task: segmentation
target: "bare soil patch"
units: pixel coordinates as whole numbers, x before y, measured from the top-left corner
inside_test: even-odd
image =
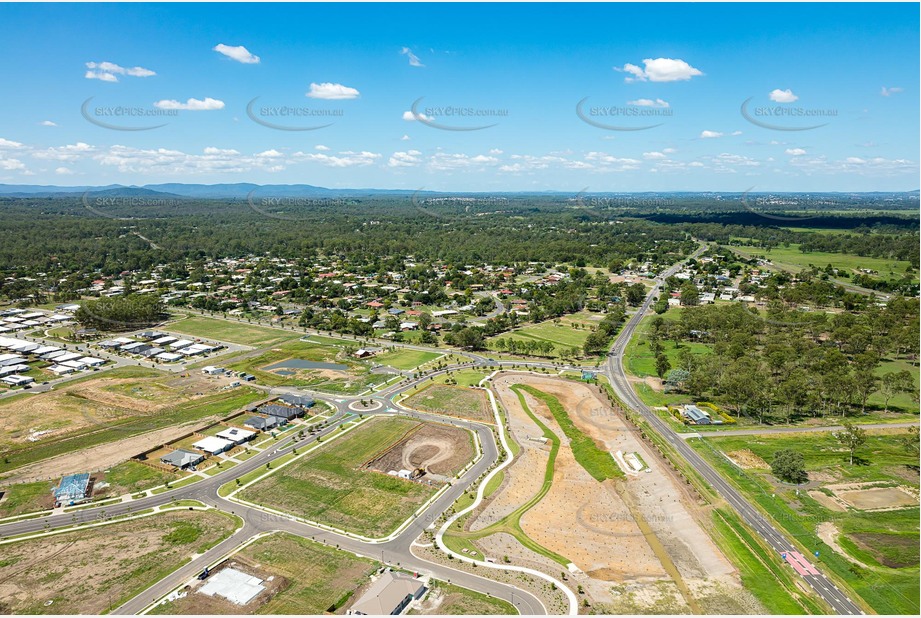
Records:
[[[748,449],[742,449],[725,454],[729,458],[740,467],[744,469],[769,469],[771,466],[755,453]]]
[[[908,488],[900,486],[896,487],[874,487],[870,484],[853,483],[855,484],[829,485],[825,488],[832,490],[839,499],[857,509],[868,511],[895,510],[918,505],[918,497]]]
[[[452,476],[462,469],[474,456],[471,438],[468,432],[462,429],[433,423],[427,423],[417,427],[388,449],[368,463],[367,467],[385,473],[395,470],[411,470],[422,469],[428,474],[447,477]]]

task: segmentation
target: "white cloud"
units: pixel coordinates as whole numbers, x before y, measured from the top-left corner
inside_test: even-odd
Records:
[[[411,49],[407,47],[403,47],[400,52],[401,55],[406,55],[409,61],[409,65],[415,67],[423,67],[425,66],[417,56],[413,53]]]
[[[310,91],[305,95],[311,98],[331,100],[353,99],[359,97],[360,93],[357,89],[334,83],[324,83],[320,84],[314,83],[310,83]]]
[[[59,175],[71,175],[75,173],[70,169],[62,166],[55,169],[55,173]]]
[[[699,138],[704,139],[709,139],[722,137],[724,134],[721,132],[706,130],[704,130],[700,133]]]
[[[51,127],[58,127],[57,123],[54,122],[50,120],[45,120],[38,123],[42,126]]]
[[[88,144],[81,142],[76,143],[59,147],[50,147],[46,149],[34,151],[31,156],[38,159],[62,161],[74,161],[79,159],[86,154],[94,152],[95,148]]]
[[[10,140],[4,138],[0,138],[0,148],[11,149],[17,149],[23,147],[22,143]]]
[[[496,148],[494,148],[489,150],[488,154],[493,155],[499,155],[503,154],[503,150]]]
[[[314,147],[315,150],[320,151],[328,151],[331,149],[325,145],[319,144]]]
[[[685,81],[704,74],[683,60],[666,58],[648,59],[643,60],[644,68],[628,63],[621,68],[614,67],[616,71],[627,73],[631,75],[625,78],[625,82],[645,81],[660,82]]]
[[[8,159],[0,157],[0,170],[9,171],[20,170],[24,170],[25,166],[20,160],[13,158]]]
[[[422,161],[420,157],[421,152],[417,150],[410,150],[403,152],[394,152],[390,157],[388,163],[388,167],[412,167],[420,164]]]
[[[357,166],[366,166],[374,163],[381,158],[381,154],[364,151],[360,152],[344,151],[334,155],[330,155],[319,153],[305,153],[301,152],[295,153],[294,158],[300,160],[317,162],[325,166],[343,168]]]
[[[86,62],[85,65],[89,70],[85,73],[85,79],[98,79],[102,81],[114,82],[118,81],[117,75],[122,75],[138,77],[147,77],[157,75],[154,71],[139,66],[135,67],[127,68],[111,62]]]
[[[256,154],[255,156],[261,158],[278,158],[283,156],[283,154],[277,150],[271,149]]]
[[[893,94],[895,94],[903,92],[903,88],[899,87],[892,87],[888,88],[883,86],[881,90],[881,96],[888,97]]]
[[[405,121],[413,121],[417,120],[416,114],[415,116],[412,111],[404,111],[401,118]],[[429,120],[429,117],[419,111],[418,117],[424,120]]]
[[[401,138],[400,137],[401,141],[410,141],[411,138],[406,134],[404,134]]]
[[[865,164],[866,162],[867,161],[863,159],[858,157],[847,157],[845,160],[846,163],[853,164]]]
[[[642,98],[626,102],[630,105],[649,107],[669,108],[670,104],[666,101],[660,98],[654,100],[650,99]]]
[[[662,151],[663,153],[670,154],[676,153],[678,151],[674,148],[664,148]]]
[[[651,160],[660,160],[668,158],[663,152],[652,151],[650,152],[644,152],[643,155],[644,159]]]
[[[783,90],[775,89],[769,93],[769,100],[780,103],[792,103],[800,98],[789,89]]]
[[[742,135],[742,131],[740,130],[735,130],[737,131],[733,131],[730,135],[735,136]]]
[[[218,100],[208,97],[203,100],[199,100],[194,98],[189,98],[185,103],[175,100],[161,100],[154,103],[154,106],[160,109],[175,110],[204,111],[210,111],[223,109],[225,105],[223,101]]]
[[[807,154],[806,150],[799,148],[789,148],[785,150],[785,154],[793,156],[801,156]]]
[[[206,147],[203,152],[207,155],[214,155],[231,156],[240,155],[239,151],[232,149],[222,149],[215,147]]]
[[[260,62],[260,58],[250,52],[243,46],[229,46],[222,43],[212,48],[215,51],[226,56],[227,57],[244,64],[256,64]]]

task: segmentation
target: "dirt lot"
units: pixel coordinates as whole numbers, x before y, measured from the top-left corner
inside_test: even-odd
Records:
[[[743,469],[769,469],[771,466],[755,453],[748,449],[743,449],[727,453],[726,456]]]
[[[918,499],[900,487],[880,487],[861,489],[856,487],[852,489],[848,486],[827,486],[842,500],[855,508],[868,511],[891,510],[914,506],[918,506]]]
[[[39,440],[44,436],[61,434],[130,417],[142,417],[204,396],[215,390],[215,384],[196,374],[189,374],[188,377],[161,375],[131,378],[101,377],[15,401],[11,404],[0,403],[0,440],[18,444]],[[4,413],[9,409],[15,409],[15,414]]]
[[[488,423],[494,423],[492,411],[485,392],[478,389],[436,384],[427,388],[404,401],[404,404],[417,410]]]
[[[191,555],[229,535],[237,524],[228,516],[213,512],[176,511],[141,519],[4,545],[0,562],[0,613],[33,614],[100,614],[134,596],[172,571]]]
[[[588,577],[586,588],[597,602],[612,603],[611,582],[633,582],[641,587],[669,580],[663,559],[671,563],[691,590],[717,587],[732,590],[733,594],[745,596],[733,567],[716,547],[698,521],[696,514],[697,505],[664,465],[649,451],[632,426],[628,426],[589,386],[557,378],[518,374],[506,374],[494,380],[494,387],[510,413],[512,431],[524,446],[522,461],[512,465],[506,484],[511,488],[517,476],[540,477],[537,468],[529,467],[523,476],[517,469],[537,448],[528,448],[527,436],[539,435],[537,428],[526,418],[509,386],[517,383],[530,385],[557,398],[579,429],[609,451],[638,452],[653,472],[626,479],[597,483],[575,460],[564,442],[557,459],[553,486],[543,500],[522,518],[522,527],[529,536],[542,545],[571,559]],[[564,436],[546,406],[527,395],[528,406],[559,436]],[[502,515],[501,503],[508,488],[504,487],[482,515]],[[539,478],[512,500],[517,505],[534,494],[540,482]],[[492,547],[498,540],[486,538],[477,542],[488,551],[512,551],[513,546]],[[657,541],[659,554],[639,529],[638,516]],[[521,558],[540,559],[522,548],[517,551]],[[657,598],[661,595],[636,593],[635,598]],[[656,603],[652,602],[643,611],[655,611]]]
[[[428,475],[439,477],[451,477],[463,468],[474,456],[471,434],[463,429],[430,423],[419,426],[399,442],[367,464],[369,468],[386,473],[393,470],[414,470],[418,468],[424,469]]]
[[[199,589],[207,582],[196,580],[181,591],[182,597],[156,607],[152,614],[212,615],[241,614],[245,615],[255,613],[273,597],[289,585],[288,580],[282,576],[240,559],[234,559],[224,563],[217,569],[212,572],[212,576],[228,567],[263,580],[261,585],[266,589],[244,606],[238,605],[216,595],[210,596],[200,593]]]

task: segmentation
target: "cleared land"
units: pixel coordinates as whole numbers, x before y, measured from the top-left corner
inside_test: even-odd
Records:
[[[21,614],[100,614],[120,605],[186,562],[191,554],[204,551],[229,536],[237,524],[234,518],[217,512],[175,511],[130,521],[3,545],[0,568],[0,612]]]
[[[303,335],[295,332],[247,324],[226,320],[195,316],[190,316],[169,324],[166,329],[172,332],[180,333],[202,338],[257,347],[267,346],[298,338]]]
[[[3,485],[85,471],[100,471],[125,461],[138,453],[165,443],[201,425],[224,416],[262,398],[263,394],[248,388],[216,390],[216,386],[193,374],[187,377],[144,369],[145,377],[112,377],[116,370],[101,378],[93,378],[21,400],[0,402],[0,416],[19,427],[16,442],[0,443],[5,457],[0,466]],[[44,426],[52,433],[42,434],[33,443],[23,437],[24,432]],[[148,400],[150,392],[162,393],[162,399]]]
[[[567,315],[535,324],[531,324],[514,330],[509,333],[497,336],[489,339],[490,348],[495,349],[495,342],[500,339],[510,339],[518,341],[532,341],[551,342],[555,347],[555,351],[549,356],[558,357],[571,348],[577,348],[581,351],[585,340],[603,316],[584,312]]]
[[[385,473],[392,471],[421,469],[425,471],[425,477],[430,478],[434,475],[435,480],[446,479],[458,473],[474,456],[472,437],[469,433],[461,429],[444,425],[424,424],[412,430],[401,440],[366,464],[368,468]]]
[[[809,551],[818,550],[820,567],[835,573],[879,613],[916,614],[919,608],[918,528],[919,524],[917,451],[910,452],[902,442],[904,432],[887,430],[868,432],[866,443],[856,451],[856,465],[850,466],[848,453],[829,432],[708,438],[703,442],[694,439],[691,443],[754,501],[770,514],[775,524],[785,529]],[[793,449],[803,454],[810,480],[803,491],[779,482],[765,468],[749,468],[742,474],[718,453],[738,452],[745,448],[769,464],[778,450]],[[915,497],[909,505],[908,494]]]
[[[431,580],[429,593],[419,608],[410,611],[408,615],[514,615],[518,613],[515,607],[506,601],[488,596],[482,593],[443,582]]]
[[[277,533],[258,540],[233,556],[229,563],[232,567],[260,578],[269,589],[242,607],[216,597],[212,598],[189,589],[186,597],[157,607],[152,614],[250,614],[321,615],[335,606],[338,614],[350,600],[353,591],[368,582],[367,578],[375,569],[376,563],[313,541],[285,533]]]
[[[446,385],[435,384],[420,391],[403,401],[404,405],[421,411],[489,423],[495,422],[493,415],[486,393],[482,390]]]
[[[436,491],[437,486],[402,479],[364,468],[365,464],[386,451],[421,423],[400,418],[377,418],[370,421],[341,438],[289,465],[241,492],[242,499],[264,505],[365,536],[378,537],[387,535],[406,519]]]

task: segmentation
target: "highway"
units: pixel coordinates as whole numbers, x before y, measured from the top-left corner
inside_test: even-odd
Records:
[[[665,279],[679,271],[682,263],[673,266],[657,278],[656,283],[642,305],[624,326],[614,343],[604,370],[618,396],[631,408],[638,413],[707,481],[720,496],[733,506],[747,524],[753,529],[778,553],[796,550],[795,545],[776,529],[758,509],[752,505],[681,437],[651,409],[643,403],[630,384],[624,368],[624,353],[637,328],[658,294]],[[845,615],[858,615],[864,612],[831,582],[825,575],[804,575],[805,580],[812,589],[831,606],[835,613]],[[695,257],[703,251],[703,247],[690,257]]]

